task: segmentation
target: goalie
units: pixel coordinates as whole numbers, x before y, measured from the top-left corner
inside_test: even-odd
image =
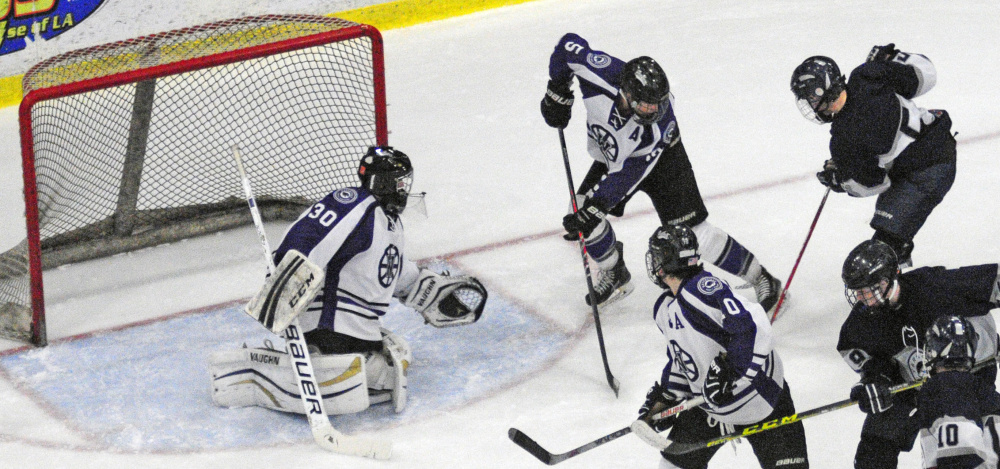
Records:
[[[387,313],[392,296],[418,311],[432,326],[445,327],[472,324],[482,316],[488,292],[478,280],[469,276],[452,276],[421,269],[404,257],[404,232],[400,214],[406,206],[411,187],[413,170],[408,155],[387,146],[369,148],[358,168],[362,186],[337,189],[305,211],[289,229],[273,255],[277,268],[247,307],[247,313],[278,334],[297,317],[309,348],[324,404],[329,414],[355,413],[373,404],[392,401],[396,412],[401,412],[406,406],[407,370],[413,358],[405,339],[381,327],[380,318]],[[268,345],[263,349],[249,348],[214,353],[210,359],[214,403],[228,407],[257,405],[281,411],[304,413],[289,355]]]

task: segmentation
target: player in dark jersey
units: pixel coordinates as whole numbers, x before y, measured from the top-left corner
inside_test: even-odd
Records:
[[[853,70],[846,81],[835,61],[827,57],[816,56],[806,59],[793,72],[791,86],[799,108],[805,117],[820,124],[831,123],[830,157],[817,175],[821,183],[835,191],[858,197],[877,196],[874,216],[870,223],[875,232],[873,239],[881,240],[893,248],[903,266],[911,265],[910,256],[913,249],[913,239],[932,211],[942,200],[954,182],[956,169],[956,143],[951,131],[951,119],[946,111],[921,109],[911,100],[930,90],[936,84],[936,69],[925,56],[897,51],[893,44],[874,47],[865,62]]]
[[[997,401],[995,385],[987,385],[970,372],[973,368],[979,339],[975,329],[966,319],[958,316],[942,316],[926,331],[925,356],[930,376],[919,392],[917,418],[920,429],[920,438],[924,462],[922,467],[944,469],[996,469],[997,453],[1000,449],[997,432],[997,409],[989,405]]]
[[[590,47],[586,40],[570,32],[560,39],[550,58],[548,87],[541,104],[541,112],[547,124],[556,128],[565,128],[570,119],[574,95],[570,88],[573,78],[577,78],[585,107],[589,154],[595,160],[577,192],[579,211],[564,218],[563,225],[572,240],[583,232],[588,252],[596,260],[601,274],[595,288],[598,305],[615,301],[631,292],[631,276],[622,258],[623,244],[617,241],[614,231],[606,219],[607,215],[621,216],[628,201],[638,191],[645,192],[650,198],[663,225],[682,224],[692,228],[698,237],[706,261],[742,279],[755,290],[756,299],[768,312],[776,305],[782,284],[767,272],[752,253],[724,231],[707,222],[708,215],[680,135],[667,76],[655,60],[644,56],[626,62]]]
[[[844,264],[842,272],[847,299],[853,308],[841,329],[837,347],[847,363],[860,375],[860,381],[852,388],[851,398],[859,401],[860,409],[867,413],[855,458],[855,468],[896,468],[899,453],[911,449],[919,429],[919,422],[915,415],[917,391],[890,394],[888,388],[893,385],[919,380],[925,374],[923,349],[924,333],[941,316],[963,317],[977,333],[978,340],[975,357],[977,363],[991,360],[996,355],[998,338],[994,321],[988,311],[1000,305],[1000,265],[989,264],[950,269],[942,267],[924,267],[900,274],[895,251],[879,240],[866,240],[851,251]],[[974,374],[979,384],[992,388],[997,374],[996,366],[988,366]],[[1000,401],[994,393],[991,401],[982,404],[991,409],[1000,409]]]

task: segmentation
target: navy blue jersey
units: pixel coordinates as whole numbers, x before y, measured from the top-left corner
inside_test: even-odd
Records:
[[[835,115],[831,127],[830,153],[843,188],[851,195],[861,197],[874,195],[885,191],[891,185],[891,178],[925,168],[939,162],[955,161],[955,142],[950,132],[951,120],[945,111],[920,109],[912,100],[930,90],[936,82],[936,71],[930,61],[922,55],[900,52],[892,61],[878,61],[862,64],[851,72],[846,88],[847,100],[842,110]]]
[[[550,57],[549,72],[551,80],[569,83],[575,75],[578,80],[587,115],[588,151],[593,159],[607,166],[609,174],[595,188],[591,197],[607,210],[615,206],[628,195],[635,191],[642,180],[651,172],[661,155],[673,148],[681,140],[673,110],[673,95],[670,96],[670,107],[659,121],[646,125],[639,124],[632,118],[632,112],[619,94],[623,61],[600,51],[591,49],[587,41],[576,34],[568,33],[561,38]]]
[[[924,460],[924,467],[942,467],[971,469],[996,467],[997,458],[993,448],[992,435],[983,428],[983,417],[996,413],[997,394],[992,382],[987,384],[970,373],[957,371],[946,371],[932,375],[919,391],[917,419],[920,429],[920,438]]]
[[[882,307],[872,311],[860,304],[853,309],[842,327],[837,347],[847,363],[865,379],[880,374],[895,383],[917,380],[923,376],[923,347],[925,330],[940,316],[966,316],[979,335],[976,357],[978,362],[994,356],[997,351],[997,336],[995,324],[988,311],[998,306],[998,264],[988,264],[951,269],[940,267],[924,267],[902,274],[898,277],[900,296],[897,308]],[[996,376],[996,367],[989,367],[982,372],[983,379],[992,384]]]

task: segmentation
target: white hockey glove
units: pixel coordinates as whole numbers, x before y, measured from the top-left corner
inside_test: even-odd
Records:
[[[428,269],[421,269],[420,274],[408,293],[403,300],[403,304],[412,307],[422,315],[428,323],[436,327],[446,327],[470,324],[476,322],[482,314],[488,295],[484,286],[472,276],[451,276],[447,274],[438,274]]]
[[[310,303],[324,285],[325,270],[312,262],[299,251],[289,250],[259,291],[244,309],[246,313],[276,334],[280,334]]]

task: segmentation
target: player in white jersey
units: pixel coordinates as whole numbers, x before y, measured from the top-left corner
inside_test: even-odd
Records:
[[[657,229],[650,239],[646,260],[648,274],[653,282],[666,290],[654,304],[654,318],[667,342],[667,363],[658,382],[654,383],[638,416],[657,431],[671,429],[670,440],[685,443],[709,440],[750,426],[796,414],[788,384],[784,379],[782,363],[774,348],[770,322],[762,307],[735,293],[725,281],[713,276],[702,268],[695,233],[684,225],[668,225]],[[762,468],[808,468],[808,460],[804,432],[801,421],[747,437]],[[706,468],[710,459],[721,446],[714,446],[686,454],[676,455],[663,453],[660,468]],[[651,421],[650,416],[694,396],[706,397],[706,404],[663,420]]]
[[[470,324],[480,319],[488,295],[478,280],[472,277],[443,275],[424,269],[405,257],[404,225],[399,215],[405,209],[412,182],[413,169],[407,155],[390,147],[370,147],[359,166],[360,187],[339,188],[311,206],[290,226],[272,257],[279,266],[286,256],[300,256],[325,271],[323,288],[299,317],[305,340],[314,354],[313,363],[329,414],[357,412],[372,404],[392,399],[398,413],[406,404],[406,372],[413,358],[408,344],[399,336],[381,327],[380,318],[385,315],[394,297],[423,314],[428,323],[440,327]],[[228,406],[259,405],[284,411],[303,412],[287,355],[269,348],[217,353],[212,357],[213,397],[218,404]],[[276,294],[281,287],[271,287]]]
[[[723,270],[741,278],[754,287],[758,302],[769,312],[776,304],[782,283],[767,272],[751,252],[725,232],[707,222],[708,213],[698,188],[691,165],[681,140],[667,77],[657,62],[649,57],[640,57],[627,62],[591,48],[586,40],[570,32],[561,38],[550,58],[548,87],[541,104],[541,112],[548,125],[561,129],[566,127],[570,118],[574,95],[570,87],[573,77],[577,78],[585,107],[589,154],[595,161],[577,191],[580,210],[563,218],[563,225],[570,240],[583,233],[588,251],[595,259],[602,273],[594,290],[599,304],[616,300],[631,292],[630,275],[622,258],[622,243],[618,242],[605,215],[622,216],[627,201],[639,190],[650,197],[662,224],[681,224],[691,227],[697,235],[706,259]]]
[[[998,415],[995,406],[996,389],[994,383],[984,384],[970,372],[974,364],[979,339],[975,328],[968,319],[960,316],[942,316],[926,331],[925,356],[930,377],[919,392],[917,417],[920,427],[919,435],[924,459],[922,468],[951,469],[995,469],[997,465],[997,453],[1000,449],[997,428]]]

